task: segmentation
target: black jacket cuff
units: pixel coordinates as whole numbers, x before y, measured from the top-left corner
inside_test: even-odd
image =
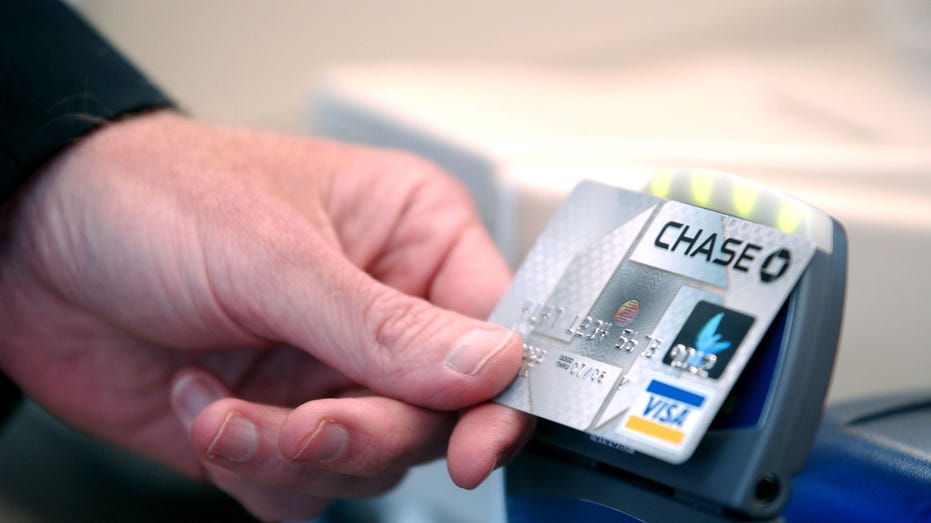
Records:
[[[172,106],[172,102],[72,10],[56,0],[3,0],[0,4],[0,203],[10,197],[19,184],[58,151],[104,123],[132,113]]]

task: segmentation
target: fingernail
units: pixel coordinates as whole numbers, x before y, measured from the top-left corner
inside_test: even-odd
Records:
[[[314,431],[307,436],[296,453],[291,458],[295,460],[323,463],[331,462],[339,458],[345,451],[348,441],[348,434],[344,427],[330,419],[323,419]]]
[[[501,329],[478,328],[471,331],[462,337],[446,358],[445,364],[456,372],[468,375],[474,375],[480,371],[487,361],[507,345],[513,335],[512,331]]]
[[[189,431],[196,416],[208,405],[226,396],[226,392],[215,383],[196,373],[191,373],[182,377],[175,382],[171,392],[171,399],[173,407],[184,425]]]
[[[256,427],[253,423],[237,412],[230,412],[219,430],[207,449],[208,457],[220,457],[233,462],[243,462],[251,458],[255,451],[258,443],[258,432]]]

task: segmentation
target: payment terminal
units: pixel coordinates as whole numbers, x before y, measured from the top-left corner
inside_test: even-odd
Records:
[[[846,239],[842,227],[824,212],[757,183],[709,170],[658,171],[642,191],[631,191],[593,182],[581,182],[558,210],[515,275],[514,282],[489,319],[518,331],[524,342],[524,357],[518,378],[495,400],[539,417],[536,431],[527,449],[505,469],[509,521],[708,521],[778,520],[791,492],[792,478],[805,464],[821,415],[838,342],[846,278]]]

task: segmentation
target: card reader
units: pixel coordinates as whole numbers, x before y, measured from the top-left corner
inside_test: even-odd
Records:
[[[541,417],[530,445],[506,470],[509,521],[556,521],[592,517],[599,521],[728,521],[777,519],[790,494],[792,476],[803,468],[820,419],[836,351],[843,307],[846,275],[846,237],[840,224],[820,210],[753,182],[709,170],[659,171],[640,195],[588,182],[576,189],[545,230],[491,318],[520,332],[525,342],[524,366],[514,384],[497,400]]]

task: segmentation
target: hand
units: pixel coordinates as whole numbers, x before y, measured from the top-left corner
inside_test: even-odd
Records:
[[[435,168],[408,155],[311,139],[210,127],[167,112],[131,118],[99,130],[59,155],[3,214],[6,228],[0,252],[0,366],[35,400],[74,426],[202,478],[209,478],[263,519],[316,516],[332,498],[373,495],[393,486],[409,466],[442,455],[446,441],[450,476],[462,487],[473,488],[520,447],[531,429],[528,417],[496,404],[479,404],[501,391],[516,373],[521,355],[520,341],[511,331],[470,318],[485,317],[505,288],[510,275],[483,229],[464,190]]]

